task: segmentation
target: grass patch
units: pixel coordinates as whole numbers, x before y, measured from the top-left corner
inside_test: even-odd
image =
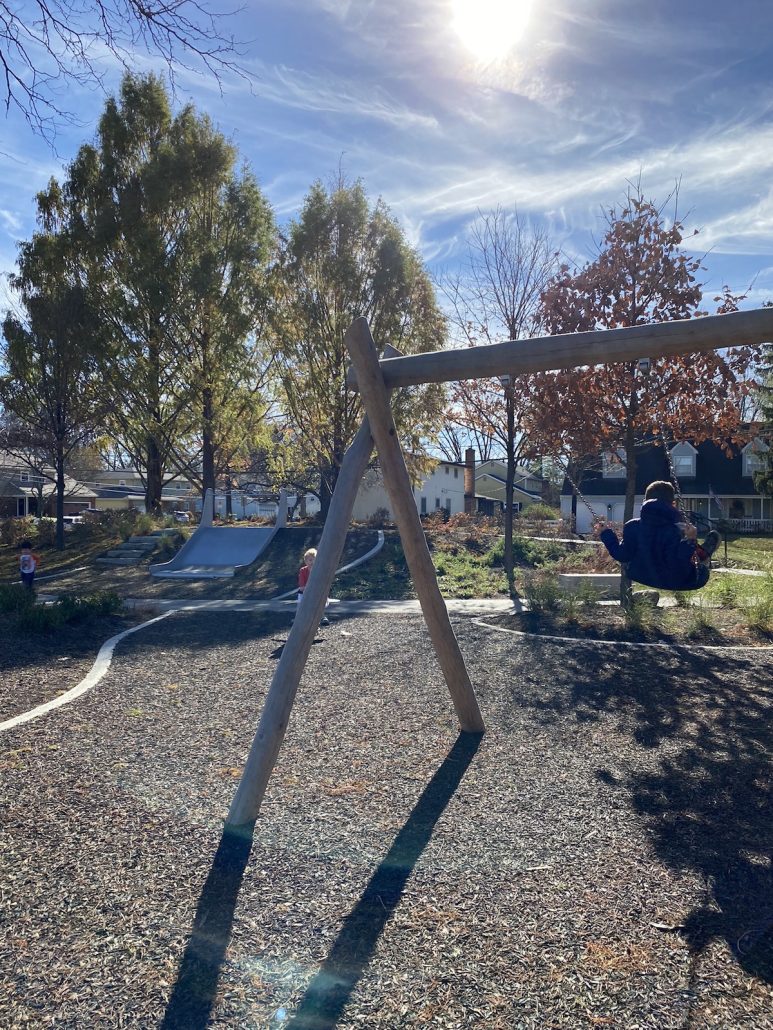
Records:
[[[744,535],[728,539],[727,544],[728,562],[731,567],[768,572],[773,574],[773,536],[748,536]],[[724,561],[724,545],[721,545],[714,557]]]

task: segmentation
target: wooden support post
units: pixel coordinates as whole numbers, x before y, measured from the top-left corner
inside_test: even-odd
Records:
[[[320,623],[345,541],[357,492],[374,446],[369,424],[366,417],[345,455],[332,498],[315,562],[299,608],[273,677],[241,780],[231,805],[226,822],[226,826],[241,826],[255,821],[284,737],[301,676]]]
[[[397,437],[388,397],[379,366],[378,355],[365,318],[360,316],[352,325],[346,334],[346,341],[357,375],[357,381],[377,448],[385,485],[400,534],[407,561],[437,657],[450,691],[461,729],[467,732],[482,733],[485,727],[460,649],[449,620],[448,613],[440,591],[414,498],[408,474]]]

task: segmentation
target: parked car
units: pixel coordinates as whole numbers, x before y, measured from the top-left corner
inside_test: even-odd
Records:
[[[190,523],[191,519],[190,513],[186,511],[174,511],[173,514],[174,521],[180,523]]]

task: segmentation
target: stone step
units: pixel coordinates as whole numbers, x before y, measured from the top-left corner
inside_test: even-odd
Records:
[[[122,546],[108,550],[104,556],[112,558],[131,558],[138,561],[147,556],[148,552],[146,549]]]
[[[144,547],[150,549],[154,549],[158,544],[158,539],[154,537],[144,536],[131,536],[125,543]]]
[[[101,557],[96,559],[96,564],[114,566],[129,566],[138,564],[137,559],[133,558],[121,558]]]
[[[163,528],[165,529],[154,530],[149,536],[154,537],[166,536],[175,534],[179,531],[174,528]]]

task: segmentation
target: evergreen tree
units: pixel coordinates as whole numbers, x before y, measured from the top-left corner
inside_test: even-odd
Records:
[[[70,243],[65,211],[58,194],[51,190],[38,198],[38,231],[19,247],[18,270],[9,279],[20,300],[18,311],[6,314],[3,324],[4,346],[3,358],[7,373],[0,380],[0,396],[5,407],[26,429],[26,439],[37,463],[54,467],[56,495],[57,547],[64,547],[63,522],[66,466],[69,455],[92,437],[103,411],[98,389],[98,357],[103,338],[90,310],[79,278],[75,253]]]
[[[296,468],[315,467],[320,478],[318,488],[323,518],[326,514],[346,447],[350,444],[363,415],[359,395],[347,390],[345,381],[349,358],[343,341],[346,331],[356,316],[365,315],[378,346],[390,343],[405,354],[441,349],[445,335],[445,321],[438,307],[430,280],[416,252],[408,245],[401,230],[381,200],[371,207],[361,182],[349,186],[341,179],[328,189],[318,182],[311,187],[298,220],[292,223],[283,245],[275,281],[277,301],[274,320],[275,353],[293,453],[288,463]],[[442,421],[443,388],[433,385],[403,392],[395,401],[395,418],[407,453],[420,463],[426,441],[435,435]]]

